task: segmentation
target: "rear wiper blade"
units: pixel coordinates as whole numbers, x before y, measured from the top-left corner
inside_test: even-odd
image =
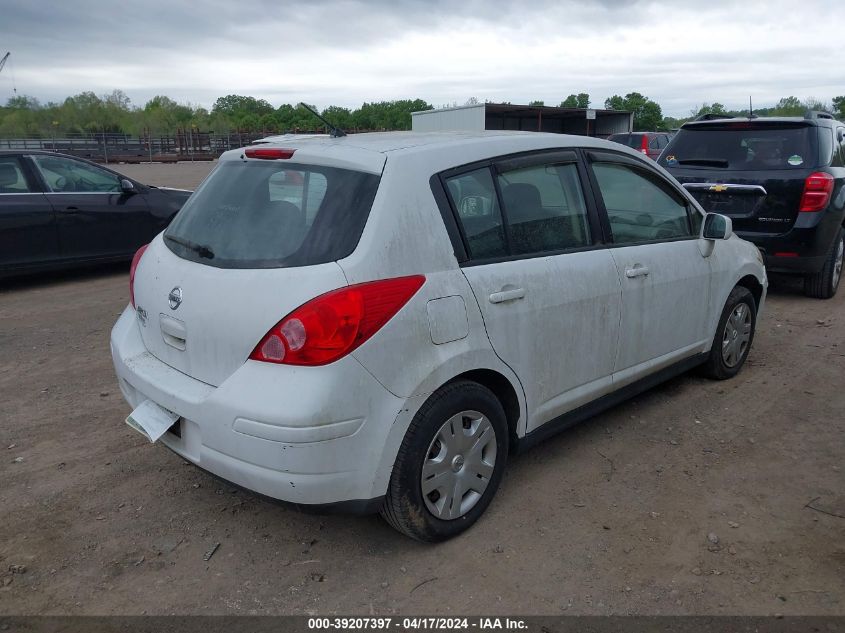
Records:
[[[207,246],[203,245],[181,238],[165,234],[164,239],[180,245],[188,249],[197,253],[201,258],[213,259],[215,255],[211,249]]]
[[[687,159],[678,159],[676,163],[684,165],[698,165],[720,167],[728,167],[730,162],[726,159],[720,158],[691,158]]]

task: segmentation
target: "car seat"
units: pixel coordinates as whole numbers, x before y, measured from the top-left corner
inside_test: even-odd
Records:
[[[540,193],[537,187],[529,183],[513,183],[505,186],[501,191],[511,233],[512,250],[516,253],[526,253],[561,250],[576,245],[569,216],[555,215],[543,207]]]

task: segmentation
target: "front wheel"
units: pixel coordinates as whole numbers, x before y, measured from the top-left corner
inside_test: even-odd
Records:
[[[432,394],[412,420],[398,453],[381,513],[394,528],[417,540],[432,542],[448,539],[468,529],[487,508],[501,481],[508,453],[508,426],[502,405],[492,392],[480,384],[469,381],[459,381],[449,384]]]
[[[720,380],[731,378],[739,373],[749,353],[753,339],[756,325],[756,302],[750,291],[746,287],[738,286],[732,290],[724,307],[709,356],[703,367],[704,374],[710,378]]]
[[[845,231],[840,228],[822,267],[818,273],[807,275],[804,280],[804,291],[807,296],[815,298],[825,299],[832,298],[835,294],[840,283],[843,266],[843,259],[845,255]]]

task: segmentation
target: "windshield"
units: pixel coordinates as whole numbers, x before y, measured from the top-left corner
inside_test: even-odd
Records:
[[[814,127],[798,124],[757,124],[753,123],[732,123],[684,128],[677,133],[658,161],[663,167],[718,168],[738,170],[807,169],[818,165],[817,137]]]
[[[354,250],[363,231],[379,182],[379,176],[349,170],[275,161],[233,161],[224,161],[191,197],[165,232],[164,241],[175,254],[185,259],[223,268],[278,268],[320,264],[346,257]]]

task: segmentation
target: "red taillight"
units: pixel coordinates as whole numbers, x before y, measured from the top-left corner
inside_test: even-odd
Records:
[[[274,148],[256,147],[252,147],[245,149],[245,156],[249,158],[266,159],[270,160],[277,159],[290,159],[294,155],[295,149]]]
[[[425,282],[425,276],[418,275],[358,284],[328,292],[302,305],[276,324],[263,338],[248,357],[253,360],[283,364],[315,366],[328,364],[348,354],[366,341],[394,316],[411,298]]]
[[[644,154],[648,154],[648,148],[649,140],[647,135],[643,135],[642,138],[640,151]]]
[[[135,308],[134,285],[135,274],[138,265],[146,249],[148,248],[149,244],[145,244],[138,249],[132,259],[129,278],[129,288],[130,302],[133,308]]]
[[[775,252],[774,255],[776,257],[798,257],[798,253],[796,252]]]
[[[799,208],[799,212],[813,212],[822,210],[827,207],[834,187],[834,179],[832,175],[822,172],[815,172],[808,176],[805,181],[804,189]]]

